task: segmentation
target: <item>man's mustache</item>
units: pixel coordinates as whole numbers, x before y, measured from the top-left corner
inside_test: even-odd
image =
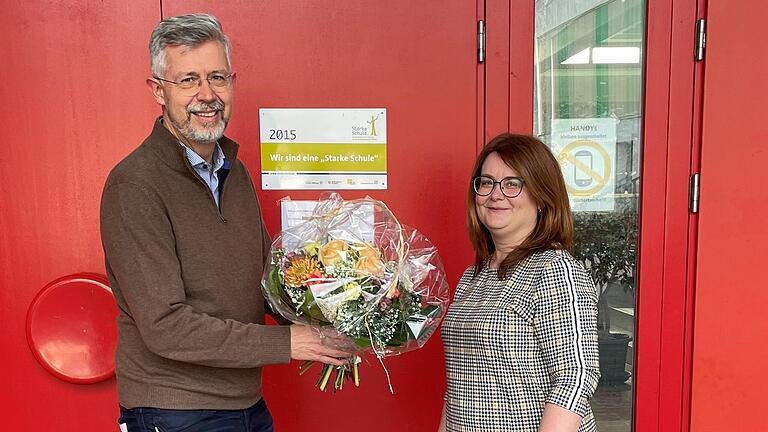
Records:
[[[223,111],[224,107],[223,103],[219,101],[215,101],[211,103],[201,103],[190,105],[186,108],[187,113],[195,113],[209,111],[213,110],[218,111]]]

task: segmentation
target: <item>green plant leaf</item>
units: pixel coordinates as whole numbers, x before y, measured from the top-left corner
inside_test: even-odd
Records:
[[[304,296],[304,300],[300,308],[304,315],[308,317],[315,322],[312,324],[328,325],[332,324],[325,318],[325,316],[317,305],[314,297],[310,289],[306,289]]]
[[[267,283],[267,289],[270,294],[270,297],[274,299],[278,299],[285,305],[294,309],[291,301],[287,294],[282,288],[283,282],[279,270],[279,266],[273,266],[266,281]]]

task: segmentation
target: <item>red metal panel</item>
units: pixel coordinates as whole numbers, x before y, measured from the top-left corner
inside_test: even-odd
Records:
[[[241,156],[259,183],[259,129],[257,111],[259,107],[386,107],[387,117],[389,188],[385,191],[347,191],[342,196],[354,198],[368,194],[387,203],[401,221],[424,232],[439,248],[452,286],[472,259],[464,221],[467,182],[476,152],[477,122],[476,3],[459,0],[444,1],[436,8],[434,3],[402,0],[386,2],[375,1],[345,2],[331,1],[231,2],[164,0],[164,16],[203,10],[218,15],[233,43],[233,68],[238,72],[234,116],[227,133],[241,143]],[[384,372],[375,360],[362,369],[362,388],[346,388],[338,394],[321,394],[314,386],[315,376],[297,376],[297,365],[268,367],[265,371],[265,394],[279,431],[410,430],[431,430],[437,428],[444,387],[444,367],[441,341],[435,335],[424,349],[386,360],[396,395],[389,395]],[[295,199],[317,199],[318,191],[259,191],[268,229],[273,234],[280,228],[278,199],[289,194]]]
[[[98,212],[101,190],[108,170],[146,135],[156,110],[143,81],[148,69],[147,38],[159,15],[158,1],[36,1],[3,3],[3,71],[0,89],[7,99],[0,107],[0,116],[3,120],[0,139],[6,145],[0,157],[0,332],[3,336],[3,366],[0,370],[3,393],[10,396],[3,402],[4,430],[44,431],[107,430],[115,427],[117,410],[113,380],[85,386],[74,385],[51,376],[35,361],[25,338],[25,315],[37,292],[48,283],[64,275],[80,272],[104,273],[104,265],[98,233]]]
[[[710,1],[707,8],[708,32],[704,83],[701,161],[702,190],[699,222],[693,356],[693,371],[690,431],[765,431],[766,427],[761,408],[766,399],[765,390],[768,385],[765,368],[768,351],[765,341],[768,334],[765,315],[768,293],[765,272],[765,248],[768,243],[768,231],[765,227],[765,215],[768,210],[768,190],[765,179],[765,168],[768,163],[768,124],[766,120],[765,97],[768,92],[767,70],[768,60],[761,49],[761,40],[755,37],[755,30],[763,27],[768,15],[764,1],[743,0],[736,7],[722,2]]]
[[[487,0],[485,5],[486,35],[485,86],[485,142],[500,133],[509,131],[510,103],[510,14],[511,0]],[[530,106],[532,98],[523,102]],[[522,36],[528,39],[532,38],[532,34]],[[530,127],[531,115],[527,119]],[[532,59],[531,55],[523,61]],[[514,103],[520,103],[516,99]]]
[[[533,123],[533,93],[534,89],[533,78],[534,71],[533,67],[534,51],[534,18],[535,2],[528,0],[509,0],[510,5],[509,24],[509,38],[508,45],[510,50],[508,78],[509,86],[509,116],[508,120],[509,130],[516,133],[531,134]],[[497,92],[493,88],[491,92]]]
[[[486,23],[487,49],[484,67],[485,131],[483,143],[502,132],[508,131],[531,134],[532,130],[533,108],[533,93],[534,15],[534,2],[527,0],[490,0],[485,3],[484,19]]]
[[[686,379],[684,375],[685,325],[690,313],[685,307],[690,288],[688,283],[689,271],[689,228],[693,220],[688,213],[688,180],[691,170],[694,73],[692,33],[697,3],[693,0],[677,0],[673,2],[648,2],[643,159],[641,202],[641,231],[638,270],[637,344],[635,354],[635,429],[639,431],[681,431],[683,418],[682,399]]]

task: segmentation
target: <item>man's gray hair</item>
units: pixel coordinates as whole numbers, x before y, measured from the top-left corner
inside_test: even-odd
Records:
[[[163,77],[167,69],[165,48],[171,46],[180,46],[193,48],[210,41],[219,41],[224,47],[228,66],[230,62],[230,46],[228,38],[224,33],[221,25],[217,18],[208,14],[191,14],[164,18],[153,30],[149,43],[151,73],[157,77]]]

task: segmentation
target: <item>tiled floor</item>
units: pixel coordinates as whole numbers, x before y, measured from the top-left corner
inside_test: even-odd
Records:
[[[632,394],[631,379],[627,384],[623,384],[611,386],[599,385],[591,401],[591,406],[597,421],[598,432],[631,432],[631,426]]]

